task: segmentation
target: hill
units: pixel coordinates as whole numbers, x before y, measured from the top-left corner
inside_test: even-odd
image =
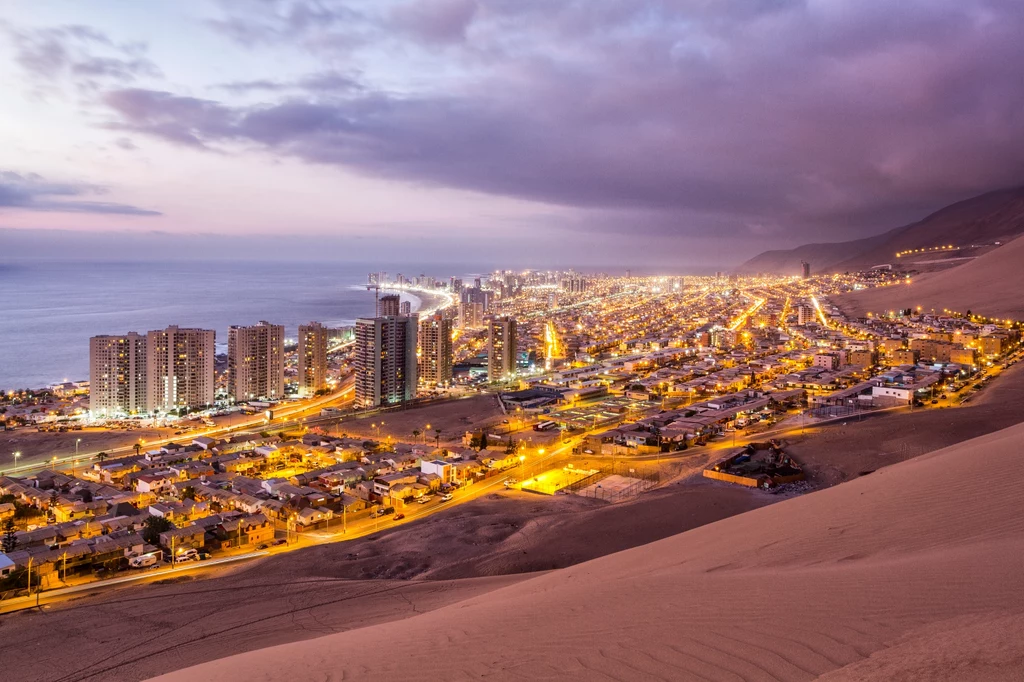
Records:
[[[1024,660],[1024,594],[1017,586],[1024,567],[1024,518],[1015,513],[1024,476],[1019,453],[1024,446],[1024,425],[1019,425],[880,470],[846,484],[785,501],[646,545],[539,576],[405,619],[238,655],[168,674],[160,680],[469,679],[605,679],[892,680],[1017,680]]]
[[[1019,295],[1024,285],[1024,238],[1018,238],[973,260],[953,268],[912,278],[911,283],[854,292],[832,299],[850,315],[862,316],[869,312],[879,312],[919,306],[926,310],[930,309],[963,312],[970,311],[990,317],[1018,319],[1024,318],[1024,299]]]
[[[963,248],[950,254],[923,255],[916,259],[929,261],[954,256],[965,257],[983,254],[995,241],[1008,241],[1024,232],[1024,186],[991,192],[953,204],[933,213],[919,221],[872,237],[846,242],[807,244],[794,249],[768,251],[752,258],[736,270],[741,273],[766,272],[780,274],[799,274],[801,261],[810,262],[814,272],[840,272],[861,270],[888,263],[913,266],[913,258],[896,260],[895,253],[916,249],[927,249],[941,245],[952,245]]]

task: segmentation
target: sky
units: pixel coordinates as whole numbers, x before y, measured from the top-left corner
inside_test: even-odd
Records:
[[[729,266],[768,248],[861,237],[898,226],[955,201],[989,190],[1021,184],[1024,170],[1024,3],[1016,0],[302,0],[156,2],[0,0],[0,239],[11,253],[81,253],[173,241],[181,254],[232,255],[266,250],[277,257],[459,261],[508,259],[510,265]]]

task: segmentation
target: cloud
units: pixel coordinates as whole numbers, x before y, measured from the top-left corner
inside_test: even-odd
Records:
[[[106,93],[112,127],[198,148],[225,150],[253,145],[315,163],[332,164],[374,176],[597,210],[644,212],[643,229],[672,233],[719,229],[763,235],[769,230],[848,233],[882,228],[930,207],[1024,179],[1024,93],[1019,76],[1024,70],[1024,4],[1010,0],[920,0],[750,1],[524,0],[346,3],[278,0],[236,10],[231,3],[216,27],[242,44],[309,51],[328,64],[343,61],[362,75],[359,88],[338,90],[273,83],[251,88],[272,95],[273,101],[255,105],[134,87]]]
[[[136,43],[117,44],[103,33],[93,28],[79,25],[68,25],[59,27],[35,29],[6,29],[15,48],[15,60],[33,80],[36,86],[68,79],[81,87],[94,89],[105,83],[127,84],[142,78],[157,78],[162,75],[160,69],[145,56],[146,46]]]
[[[218,86],[222,90],[234,94],[245,94],[253,92],[265,92],[308,91],[319,95],[327,93],[342,93],[356,91],[364,88],[357,78],[333,71],[324,71],[305,75],[292,81],[261,79],[223,83]]]
[[[100,186],[77,183],[64,183],[48,181],[37,174],[21,174],[11,171],[0,171],[0,209],[16,209],[45,212],[84,213],[148,216],[162,215],[158,212],[129,205],[109,202],[82,200],[78,198],[84,195],[94,195],[106,193],[106,188]]]

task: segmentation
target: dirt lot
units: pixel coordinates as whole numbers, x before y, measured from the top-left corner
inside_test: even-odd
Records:
[[[486,427],[497,428],[505,417],[499,409],[496,396],[490,395],[481,395],[405,410],[397,410],[363,416],[345,417],[338,428],[340,432],[374,439],[379,432],[371,424],[383,424],[379,431],[381,439],[389,436],[398,441],[413,442],[413,430],[427,431],[427,442],[433,442],[436,430],[441,429],[441,443],[459,441],[466,430],[474,431]]]
[[[81,438],[78,448],[80,453],[95,453],[99,451],[108,451],[120,447],[129,447],[140,439],[155,440],[169,437],[174,433],[174,429],[143,429],[127,431],[111,431],[95,429],[85,429],[81,431],[55,432],[40,432],[33,428],[20,428],[15,431],[0,432],[0,468],[7,470],[13,466],[13,451],[19,451],[23,454],[18,461],[19,466],[47,461],[53,456],[66,457],[75,455],[75,441]]]

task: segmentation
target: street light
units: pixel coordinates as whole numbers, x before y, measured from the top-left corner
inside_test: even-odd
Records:
[[[82,439],[78,438],[75,443],[75,455],[77,456],[79,452],[79,445]]]
[[[18,465],[17,462],[21,455],[21,451],[17,451],[13,453],[15,466],[14,467],[14,472],[16,473],[18,469]]]

